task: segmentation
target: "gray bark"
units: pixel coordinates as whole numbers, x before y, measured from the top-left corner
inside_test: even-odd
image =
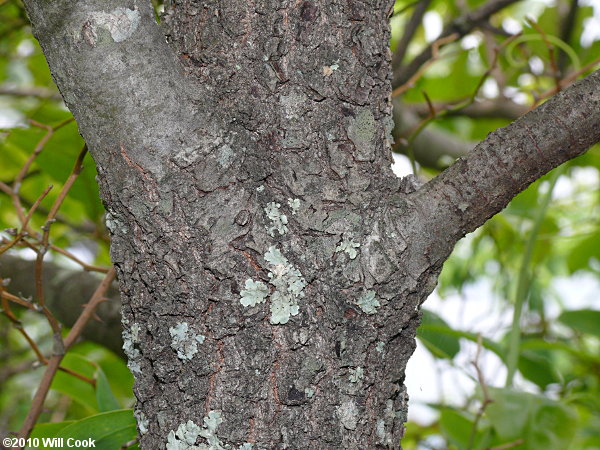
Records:
[[[133,373],[142,448],[225,448],[254,444],[254,448],[399,448],[408,402],[403,382],[406,363],[413,350],[419,306],[435,285],[438,272],[456,241],[501,208],[533,179],[584,150],[600,137],[598,73],[491,138],[433,182],[417,190],[411,178],[399,180],[391,172],[390,138],[391,124],[388,18],[392,0],[310,1],[174,1],[166,17],[168,45],[146,0],[26,0],[28,12],[55,79],[97,163],[112,238],[111,255],[118,271],[122,295],[126,350]],[[560,122],[549,122],[559,112]]]

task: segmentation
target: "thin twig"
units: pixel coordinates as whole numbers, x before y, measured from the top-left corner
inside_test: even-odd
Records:
[[[115,277],[115,271],[112,267],[97,288],[64,341],[64,351],[53,355],[50,359],[38,388],[34,396],[31,407],[23,424],[18,434],[18,438],[27,439],[40,414],[46,397],[55,374],[58,369],[66,351],[70,348],[80,335],[88,321],[92,316],[97,306],[105,299],[104,295]],[[19,450],[23,447],[14,447],[17,450]]]
[[[447,36],[457,33],[459,38],[464,36],[473,30],[474,28],[488,20],[491,15],[520,0],[490,0],[475,11],[471,11],[453,20],[452,22],[445,26],[440,36],[442,39]],[[420,69],[431,57],[433,53],[433,44],[425,49],[406,66],[395,74],[392,86],[395,88],[404,84],[414,76]]]
[[[440,47],[454,41],[459,37],[458,33],[455,33],[441,38],[435,41],[432,45],[432,54],[431,58],[421,65],[421,66],[415,74],[410,77],[410,79],[403,84],[399,86],[392,91],[392,97],[395,97],[403,93],[414,86],[417,80],[424,74],[431,64],[433,64],[439,57],[439,51]]]
[[[22,228],[21,233],[23,233],[27,232],[27,226],[33,215],[39,206],[41,202],[48,194],[53,187],[53,185],[49,185],[45,190],[38,198],[34,203],[30,209],[22,225]]]
[[[552,69],[552,75],[554,79],[555,83],[555,93],[559,92],[561,88],[560,83],[560,72],[559,68],[557,64],[554,46],[550,42],[549,38],[541,27],[531,18],[527,18],[526,20],[528,24],[534,28],[540,35],[544,43],[547,48],[550,65]]]
[[[109,268],[92,265],[86,263],[77,257],[67,250],[61,248],[50,243],[50,249],[57,252],[70,259],[78,264],[86,271],[91,272],[108,273]]]
[[[482,390],[483,399],[479,409],[474,420],[467,448],[469,450],[473,448],[474,443],[477,431],[478,425],[488,405],[494,401],[490,396],[479,362],[482,348],[483,348],[483,342],[481,334],[478,334],[477,341],[477,348],[475,360],[471,362],[475,369],[477,374],[477,378]]]
[[[487,450],[504,450],[516,447],[524,443],[524,439],[519,439],[512,442],[504,444],[497,446],[491,447]]]
[[[562,79],[559,83],[561,90],[568,86],[577,80],[580,76],[589,71],[593,69],[600,64],[600,57],[582,67],[582,68],[571,73],[567,76]],[[529,110],[532,110],[540,104],[544,100],[552,96],[556,93],[556,88],[553,88],[546,91],[539,96]]]
[[[46,359],[33,339],[29,335],[23,327],[20,321],[13,313],[8,302],[8,298],[7,294],[3,285],[0,285],[0,302],[2,305],[3,314],[13,323],[13,325],[18,331],[25,339],[36,355],[39,361],[45,364],[47,361]]]
[[[395,49],[392,60],[392,71],[394,72],[398,71],[401,66],[408,47],[414,36],[414,35],[422,21],[423,17],[431,2],[431,0],[421,0],[416,3],[413,13],[406,25],[405,25],[403,34]]]
[[[49,246],[49,238],[50,228],[60,208],[70,189],[83,168],[83,160],[87,152],[87,146],[84,146],[78,156],[70,175],[65,183],[58,196],[51,208],[46,221],[43,227],[43,233],[39,251],[36,261],[35,273],[36,291],[37,300],[40,306],[44,307],[44,296],[42,282],[42,270],[43,258]]]
[[[579,4],[578,0],[571,0],[571,4],[568,12],[561,24],[561,32],[560,36],[561,40],[567,44],[569,44],[574,30],[577,14],[579,8]],[[568,60],[568,56],[566,52],[560,50],[558,57],[558,67],[560,71],[561,75],[563,75],[566,69]]]

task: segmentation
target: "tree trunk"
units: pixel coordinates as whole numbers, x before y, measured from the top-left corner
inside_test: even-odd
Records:
[[[419,306],[435,285],[438,271],[457,240],[506,205],[512,196],[546,171],[583,151],[600,138],[598,74],[480,145],[470,156],[418,191],[412,178],[398,179],[390,172],[391,121],[388,19],[393,0],[235,1],[231,0],[173,1],[160,30],[148,1],[139,0],[26,0],[27,9],[55,79],[95,159],[111,237],[111,255],[118,272],[122,295],[125,348],[135,380],[136,408],[142,448],[315,448],[332,449],[399,448],[407,409],[403,370],[413,350]],[[559,110],[558,128],[548,133],[548,122]]]

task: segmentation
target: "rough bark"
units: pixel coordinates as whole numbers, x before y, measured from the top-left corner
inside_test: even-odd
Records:
[[[533,178],[588,147],[597,136],[568,141],[570,134],[582,131],[569,121],[555,131],[544,118],[555,109],[573,120],[581,106],[589,115],[579,120],[599,130],[597,74],[509,131],[501,132],[445,175],[418,191],[411,178],[399,180],[391,172],[390,138],[391,124],[388,18],[393,0],[250,1],[173,1],[166,18],[169,46],[154,21],[149,2],[130,0],[26,0],[28,12],[57,83],[99,167],[99,179],[112,237],[111,255],[120,276],[126,351],[136,380],[137,412],[142,448],[208,448],[237,448],[249,443],[258,448],[398,448],[407,412],[403,370],[413,349],[419,305],[433,289],[441,265],[458,238],[497,211]],[[561,153],[529,137],[547,132],[558,142],[569,142],[569,151]],[[451,192],[453,178],[469,184]],[[511,170],[484,169],[500,161]]]

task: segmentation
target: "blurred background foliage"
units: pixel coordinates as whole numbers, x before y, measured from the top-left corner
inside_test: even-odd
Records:
[[[403,447],[407,449],[600,449],[600,149],[598,144],[585,155],[569,162],[536,182],[484,226],[461,241],[445,265],[435,294],[424,306],[418,353],[427,352],[426,365],[410,366],[407,377],[422,381],[411,393],[412,408]],[[414,169],[421,178],[429,179],[493,130],[511,122],[556,91],[600,66],[600,3],[596,0],[420,0],[397,0],[391,20],[394,57],[395,169],[406,172]],[[22,4],[17,0],[0,0],[0,181],[13,188],[19,172],[35,151],[39,152],[17,190],[23,206],[28,210],[50,184],[54,186],[33,213],[29,227],[40,231],[83,145],[75,123],[55,88],[42,53],[31,33]],[[113,352],[97,342],[82,340],[68,353],[62,365],[89,381],[59,371],[32,436],[74,436],[97,429],[104,449],[118,448],[126,442],[135,447],[135,430],[131,409],[134,403],[131,376],[118,349]],[[109,267],[108,239],[91,156],[85,156],[83,169],[53,223],[50,243],[65,252],[50,251],[44,260],[73,271],[82,271],[77,259],[99,267]],[[4,313],[0,319],[0,436],[20,428],[43,370],[30,345]],[[52,331],[42,314],[14,306],[12,311],[45,355],[51,354]],[[0,191],[0,247],[6,246],[19,228],[19,218],[10,196]],[[33,260],[36,254],[21,241],[5,254]],[[495,5],[494,13],[469,23],[475,12]],[[16,295],[25,291],[6,282],[6,289]],[[160,17],[162,1],[152,1]],[[0,258],[0,278],[7,264]]]

